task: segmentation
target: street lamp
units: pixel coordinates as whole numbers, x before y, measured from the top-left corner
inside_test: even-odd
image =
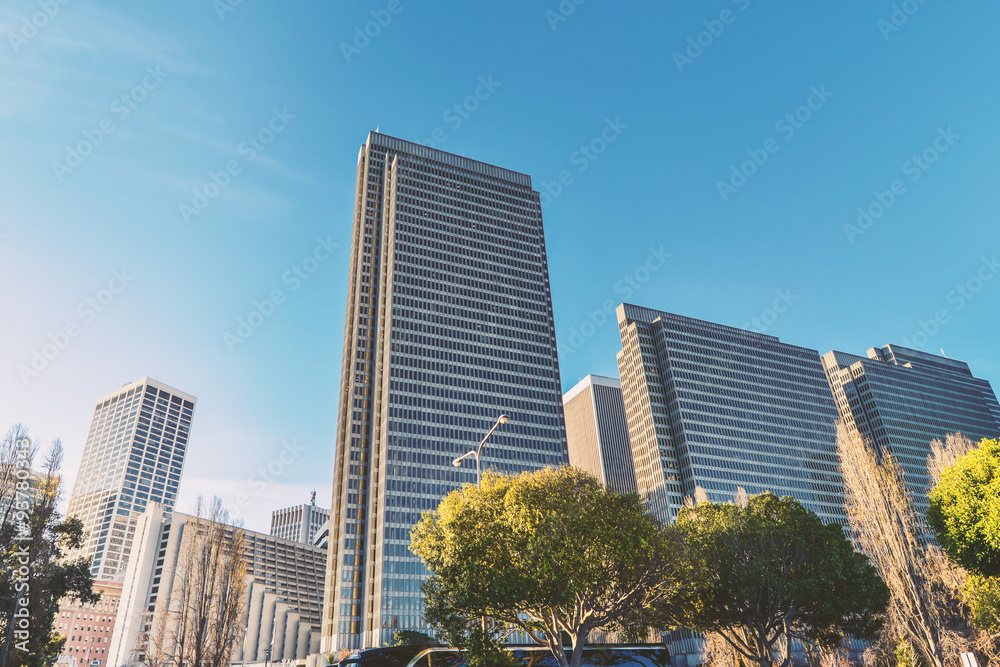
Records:
[[[463,460],[471,456],[475,457],[477,469],[477,486],[481,486],[481,453],[485,444],[490,437],[499,426],[508,422],[510,418],[505,414],[501,414],[493,426],[482,440],[477,449],[471,450],[465,454],[454,459],[452,463],[454,467],[460,467]]]
[[[463,460],[471,456],[475,457],[477,469],[477,487],[481,487],[481,453],[485,444],[490,437],[499,426],[508,422],[510,418],[505,414],[500,414],[495,423],[482,440],[476,450],[471,450],[465,454],[454,459],[452,463],[456,467],[460,467]],[[481,629],[485,636],[486,630],[486,617],[481,617]]]

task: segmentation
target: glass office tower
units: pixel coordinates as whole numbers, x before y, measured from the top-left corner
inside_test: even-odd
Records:
[[[703,488],[711,501],[731,501],[740,486],[752,496],[769,490],[779,496],[792,496],[827,522],[845,523],[842,485],[835,439],[835,421],[839,418],[817,351],[788,344],[767,335],[622,303],[617,310],[623,349],[617,357],[639,492],[662,521],[673,521],[685,495],[693,495],[697,487]]]
[[[583,469],[597,477],[606,487],[618,493],[636,493],[635,472],[626,419],[620,380],[589,374],[563,396],[567,433],[567,440],[570,465]]]
[[[98,580],[120,581],[124,574],[132,544],[135,521],[133,513],[141,513],[149,502],[162,503],[167,512],[173,509],[186,452],[196,398],[150,378],[130,383],[98,400],[68,507],[67,516],[77,516],[82,520],[86,537],[82,547],[69,553],[67,558],[92,557],[92,575]]]
[[[900,463],[917,504],[925,508],[929,482],[927,464],[931,440],[944,440],[947,434],[960,432],[976,441],[1000,436],[1000,406],[988,381],[975,378],[965,362],[893,345],[868,349],[867,358],[835,351],[823,355],[823,364],[841,416],[846,425],[855,428],[881,451],[890,453]]]
[[[447,492],[477,479],[471,458],[459,469],[451,460],[475,447],[503,412],[511,421],[499,427],[484,450],[483,467],[507,473],[565,464],[567,457],[556,346],[539,194],[532,189],[530,176],[377,133],[370,133],[359,154],[335,460],[335,472],[324,618],[324,651],[382,645],[397,628],[424,631],[419,586],[426,574],[418,558],[409,551],[409,531],[424,510],[433,509]]]

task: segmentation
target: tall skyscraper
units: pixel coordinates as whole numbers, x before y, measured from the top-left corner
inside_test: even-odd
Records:
[[[586,470],[595,476],[608,488],[618,493],[636,493],[636,478],[620,381],[616,379],[593,375],[588,375],[563,396],[569,458],[570,465]]]
[[[825,520],[845,523],[842,486],[835,440],[835,425],[838,415],[817,351],[783,343],[771,336],[622,303],[617,310],[623,349],[617,356],[639,491],[662,520],[673,521],[684,497],[701,486],[712,501],[730,501],[741,486],[752,496],[766,491],[794,497]]]
[[[317,533],[330,519],[330,510],[318,507],[313,503],[309,503],[272,511],[270,535],[306,544],[313,544]]]
[[[92,557],[92,573],[97,580],[121,581],[132,544],[135,522],[134,512],[143,512],[148,501],[162,503],[168,512],[173,508],[185,457],[196,398],[150,378],[143,378],[103,397],[98,400],[68,507],[67,516],[78,516],[83,522],[86,540],[81,548],[68,554],[69,558]]]
[[[422,510],[433,509],[447,492],[476,478],[471,464],[456,470],[451,460],[475,446],[503,412],[512,418],[498,429],[483,452],[483,467],[509,473],[566,463],[566,446],[556,346],[539,192],[532,189],[530,176],[373,132],[359,154],[335,462],[323,650],[381,645],[397,629],[424,630],[419,585],[426,574],[419,559],[408,550],[409,532]]]
[[[840,414],[845,424],[856,429],[879,449],[892,455],[901,465],[918,504],[925,506],[929,483],[927,464],[931,440],[943,440],[948,433],[960,432],[976,441],[985,437],[994,438],[1000,435],[1000,406],[988,381],[975,378],[965,362],[894,345],[868,349],[867,358],[835,351],[824,354],[822,361]]]

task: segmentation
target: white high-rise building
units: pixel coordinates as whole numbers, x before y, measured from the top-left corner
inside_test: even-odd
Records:
[[[330,516],[330,510],[318,507],[313,503],[279,509],[272,511],[270,535],[306,544],[313,544],[317,532],[328,523]]]
[[[135,521],[133,514],[143,512],[148,502],[159,502],[168,511],[173,509],[185,457],[196,398],[150,378],[142,378],[98,399],[66,515],[82,519],[86,537],[82,547],[68,554],[68,558],[92,557],[91,571],[96,580],[120,581],[124,574],[132,544]]]

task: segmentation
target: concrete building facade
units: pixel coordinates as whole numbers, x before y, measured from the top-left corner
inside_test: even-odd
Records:
[[[277,537],[307,544],[313,544],[317,533],[330,519],[330,510],[317,507],[314,503],[310,504],[304,504],[272,511],[270,535]]]
[[[101,594],[101,600],[92,604],[84,604],[77,601],[65,600],[61,602],[54,625],[54,630],[67,638],[60,656],[62,663],[93,667],[106,667],[119,599],[121,594],[122,586],[120,582],[95,582],[93,590]]]
[[[335,459],[323,651],[382,645],[396,629],[425,631],[419,586],[426,574],[419,559],[408,549],[410,527],[448,492],[476,478],[471,463],[457,470],[451,460],[475,446],[503,412],[510,416],[484,449],[484,468],[508,473],[564,464],[567,458],[558,364],[540,200],[528,175],[373,132],[359,153]]]
[[[597,477],[606,487],[618,493],[636,493],[636,477],[620,380],[593,375],[588,375],[563,396],[569,459],[570,465],[583,469]]]
[[[322,604],[322,586],[326,563],[326,549],[250,531],[244,530],[243,560],[247,567],[247,584],[243,623],[246,630],[243,642],[238,642],[232,662],[242,662],[245,650],[247,663],[264,662],[269,648],[271,661],[302,660],[319,651]],[[150,634],[169,637],[169,629],[177,604],[175,587],[179,564],[186,546],[206,520],[180,513],[166,514],[164,506],[153,504],[137,519],[135,548],[126,573],[112,639],[109,664],[118,667],[142,662],[150,643]]]

